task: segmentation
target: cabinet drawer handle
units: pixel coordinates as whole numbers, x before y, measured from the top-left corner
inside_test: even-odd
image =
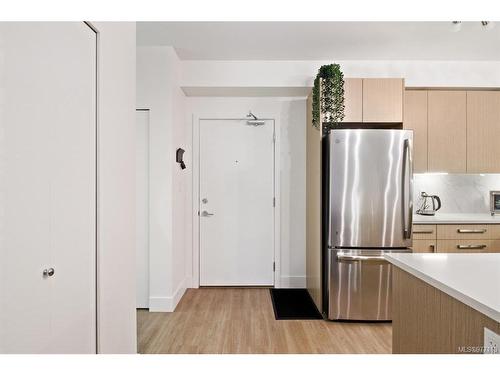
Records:
[[[457,245],[457,248],[460,249],[483,249],[487,247],[486,245]]]
[[[484,233],[488,230],[484,229],[457,229],[457,232],[460,233]]]
[[[416,234],[432,234],[435,232],[432,230],[414,230],[413,233]]]

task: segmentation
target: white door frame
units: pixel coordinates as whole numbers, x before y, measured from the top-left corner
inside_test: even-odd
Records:
[[[136,306],[137,309],[149,309],[150,291],[150,268],[150,222],[151,212],[150,208],[151,184],[151,169],[150,142],[151,135],[150,126],[150,108],[136,108],[135,112],[144,112],[148,114],[147,133],[147,169],[148,167],[147,176],[147,213],[146,217],[147,225],[147,231],[146,235],[147,241],[147,246],[146,250],[147,254],[147,262],[146,266],[147,280],[147,306],[143,307]],[[137,272],[141,272],[138,269]],[[137,122],[136,125],[137,128]],[[136,225],[137,228],[137,222]]]
[[[99,239],[100,235],[100,221],[99,217],[100,207],[100,167],[99,137],[100,129],[100,76],[100,32],[92,23],[84,20],[84,24],[89,27],[90,30],[95,33],[96,39],[96,62],[96,103],[95,108],[96,112],[95,125],[95,180],[95,229],[95,261],[94,265],[95,279],[95,316],[94,320],[95,324],[95,349],[97,355],[100,350],[100,328],[99,311],[100,313],[99,295],[100,281],[99,277],[100,247],[100,243]]]
[[[193,152],[192,159],[193,168],[192,179],[192,236],[192,242],[193,246],[192,257],[192,288],[200,288],[200,240],[199,219],[200,167],[200,122],[204,120],[248,120],[248,118],[241,118],[214,116],[201,116],[193,115],[192,122],[192,148]],[[261,120],[268,120],[274,122],[274,132],[275,136],[273,170],[274,168],[274,192],[275,202],[273,222],[274,222],[273,235],[274,241],[273,245],[275,270],[274,275],[274,287],[279,288],[281,284],[280,260],[281,256],[280,237],[280,136],[279,115],[259,118]]]

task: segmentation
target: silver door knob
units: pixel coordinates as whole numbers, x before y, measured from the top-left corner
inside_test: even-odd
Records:
[[[43,272],[43,276],[46,277],[50,277],[54,275],[55,273],[55,272],[54,268],[50,268],[48,269],[44,269]]]
[[[202,211],[201,214],[201,216],[206,217],[215,215],[212,213],[210,213],[206,211]]]

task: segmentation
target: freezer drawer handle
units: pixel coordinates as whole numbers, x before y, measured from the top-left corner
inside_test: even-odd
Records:
[[[486,233],[487,230],[485,229],[457,229],[457,232],[460,233]]]
[[[351,255],[339,255],[337,256],[339,261],[377,261],[377,262],[387,260],[382,256],[371,256]]]
[[[488,246],[481,244],[483,245],[457,245],[457,248],[460,249],[483,249],[487,247]]]

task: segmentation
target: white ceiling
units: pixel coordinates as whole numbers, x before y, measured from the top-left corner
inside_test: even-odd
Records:
[[[182,60],[377,60],[500,60],[500,24],[491,23],[492,28],[486,29],[478,22],[464,22],[459,32],[453,32],[452,22],[137,22],[137,44],[141,46],[162,45],[173,46]]]

